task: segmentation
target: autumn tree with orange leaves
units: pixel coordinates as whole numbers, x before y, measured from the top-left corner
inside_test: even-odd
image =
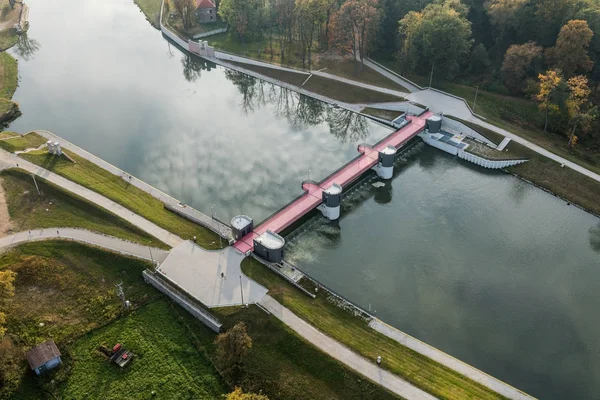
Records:
[[[568,134],[569,138],[568,146],[571,147],[577,143],[576,129],[580,129],[581,132],[586,133],[590,130],[593,118],[597,116],[597,108],[592,106],[589,100],[591,91],[588,85],[588,79],[584,76],[574,76],[568,80],[569,92],[569,96],[566,102],[566,106],[570,122],[571,130]]]
[[[380,27],[381,17],[378,0],[347,0],[333,16],[330,42],[333,46],[353,55],[357,66],[360,60],[360,71],[364,65],[363,59],[368,53],[374,43],[376,35]]]

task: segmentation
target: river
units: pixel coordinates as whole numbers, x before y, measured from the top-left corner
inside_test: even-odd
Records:
[[[421,144],[398,166],[395,178],[383,187],[373,187],[374,180],[353,191],[344,199],[343,215],[339,223],[325,223],[321,217],[312,219],[290,240],[287,257],[308,273],[400,329],[537,397],[559,399],[594,399],[600,391],[600,323],[595,313],[600,303],[600,220],[506,173],[479,169]],[[223,220],[242,212],[260,221],[300,193],[300,182],[308,178],[319,180],[356,155],[357,143],[373,143],[390,131],[357,116],[190,57],[168,43],[129,0],[83,1],[78,2],[29,0],[31,27],[26,41],[13,51],[19,59],[20,85],[14,97],[24,114],[9,127],[14,130],[48,129],[208,214],[212,205]]]

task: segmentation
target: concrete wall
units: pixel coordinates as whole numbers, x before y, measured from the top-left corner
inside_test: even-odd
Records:
[[[142,273],[145,281],[166,295],[183,308],[215,332],[219,333],[222,325],[216,318],[206,311],[196,306],[186,299],[184,294],[177,291],[170,285],[166,284],[162,279],[157,277],[151,272],[146,270]]]
[[[223,28],[212,30],[208,32],[201,33],[193,36],[193,39],[198,39],[221,33],[227,32],[228,28],[229,27],[225,27]]]
[[[457,154],[459,158],[469,161],[475,164],[486,168],[493,169],[500,169],[516,165],[526,162],[528,161],[524,159],[491,160],[475,155],[464,150],[458,150]]]
[[[494,148],[496,148],[497,144],[488,139],[476,131],[460,122],[454,120],[447,117],[443,117],[442,124],[442,129],[445,127],[455,131],[461,132],[463,134],[474,138],[489,145]]]

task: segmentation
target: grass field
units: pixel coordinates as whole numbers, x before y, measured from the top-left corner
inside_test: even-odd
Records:
[[[140,9],[144,14],[151,25],[157,29],[160,29],[159,19],[162,0],[134,0],[134,2]]]
[[[382,366],[435,396],[445,399],[499,399],[501,396],[457,373],[403,346],[368,327],[367,323],[331,303],[322,295],[313,300],[286,282],[252,258],[246,258],[241,265],[245,274],[268,288],[271,296],[302,318],[323,332],[367,358],[373,360],[380,354],[385,361]]]
[[[16,90],[18,83],[18,67],[17,60],[12,57],[11,55],[6,52],[0,52],[0,98],[11,99],[13,95]]]
[[[31,148],[36,148],[44,144],[47,140],[34,132],[31,132],[24,135],[16,137],[12,137],[4,140],[0,140],[0,148],[10,152],[21,151]]]
[[[17,137],[21,136],[17,133],[13,132],[3,131],[4,132],[0,132],[0,140],[3,139]]]
[[[351,103],[371,103],[386,102],[403,101],[403,98],[384,93],[378,92],[314,75],[306,81],[308,76],[304,74],[278,70],[260,66],[238,63],[232,63],[243,68],[283,81],[310,91],[342,102]],[[307,82],[301,86],[304,81]]]
[[[95,191],[118,203],[159,226],[179,236],[185,240],[196,236],[198,244],[209,249],[216,249],[220,247],[218,236],[208,229],[196,224],[165,209],[162,202],[149,194],[130,184],[120,177],[112,174],[100,167],[70,152],[64,151],[76,161],[75,165],[63,157],[57,157],[49,154],[44,150],[21,154],[20,156],[85,187]]]
[[[14,24],[18,22],[20,14],[20,4],[11,9],[9,0],[0,0],[0,23],[7,23],[8,28],[7,28],[0,32],[0,51],[3,51],[15,45],[18,40],[18,35],[15,28],[13,28]],[[1,84],[1,78],[0,80],[0,86]]]
[[[449,118],[459,122],[471,128],[483,136],[497,145],[500,144],[504,139],[506,137],[496,132],[476,124],[469,121],[466,121],[456,117],[448,115],[445,116]]]
[[[356,81],[403,92],[410,93],[408,89],[373,70],[365,65],[361,71],[359,62],[355,65],[353,60],[346,59],[342,60],[321,58],[317,55],[318,60],[312,68],[314,70],[319,70],[325,68],[324,72],[332,74]]]
[[[4,190],[11,221],[12,230],[16,232],[42,228],[67,227],[83,228],[134,242],[161,248],[169,248],[164,243],[140,230],[127,222],[97,206],[68,192],[40,178],[35,178],[42,194],[38,194],[31,176],[24,171],[12,169],[3,171],[0,176]]]
[[[140,260],[126,257],[68,241],[29,242],[0,255],[0,269],[16,271],[15,294],[5,311],[7,315],[7,338],[18,348],[27,349],[51,337],[59,344],[66,343],[83,334],[112,320],[121,313],[122,304],[115,292],[115,284],[122,282],[127,296],[135,308],[159,294],[143,282],[141,272],[151,264]],[[0,389],[0,398],[7,398],[6,393],[14,392],[19,385],[23,388],[30,387],[33,375],[24,361],[22,353],[17,352],[13,364],[2,360],[2,366],[10,377]],[[38,396],[24,396],[24,398],[42,398]],[[27,382],[18,383],[25,377]]]

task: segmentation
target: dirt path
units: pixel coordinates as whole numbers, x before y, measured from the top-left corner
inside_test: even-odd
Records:
[[[11,225],[9,213],[4,191],[2,179],[0,177],[0,237],[5,237],[11,229]]]

